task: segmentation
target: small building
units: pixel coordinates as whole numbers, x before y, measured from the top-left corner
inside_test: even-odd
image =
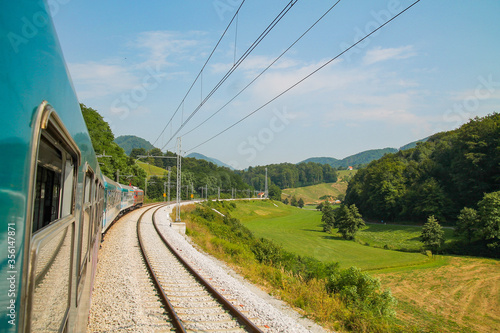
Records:
[[[348,170],[353,170],[353,167],[352,166],[348,166]]]
[[[262,192],[258,193],[258,198],[264,198],[265,196],[265,192]]]

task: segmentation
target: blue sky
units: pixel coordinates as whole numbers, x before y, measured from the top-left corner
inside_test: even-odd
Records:
[[[298,162],[307,158],[321,156],[342,158],[370,148],[398,147],[440,131],[454,129],[473,117],[500,111],[500,2],[495,0],[473,1],[421,1],[376,33],[279,98],[267,105],[245,120],[207,143],[198,145],[262,106],[412,3],[404,0],[340,1],[333,10],[277,62],[234,100],[203,125],[186,134],[224,105],[252,80],[337,1],[302,0],[297,3],[182,129],[182,147],[185,153],[196,152],[219,159],[238,168],[282,162]],[[175,150],[175,136],[168,142],[179,127],[267,26],[286,5],[286,1],[245,1],[238,16],[238,24],[232,25],[181,107],[180,103],[242,1],[235,0],[131,1],[52,0],[52,10],[55,24],[77,94],[81,102],[99,111],[110,124],[115,135],[138,135],[164,149]],[[168,127],[160,134],[179,106],[179,110]]]

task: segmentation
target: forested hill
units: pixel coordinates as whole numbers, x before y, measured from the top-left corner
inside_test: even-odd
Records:
[[[356,168],[367,164],[374,160],[380,159],[382,157],[386,154],[391,153],[395,153],[399,150],[405,150],[416,147],[417,143],[421,142],[425,142],[429,138],[425,138],[414,142],[412,142],[397,149],[395,148],[388,148],[367,150],[347,157],[343,159],[338,159],[331,157],[315,157],[307,159],[299,163],[303,163],[312,162],[322,164],[327,164],[335,168],[346,168],[352,166]]]
[[[357,206],[364,217],[389,221],[399,220],[404,221],[424,221],[432,214],[440,221],[455,221],[460,210],[465,207],[476,208],[478,202],[483,198],[484,194],[500,190],[500,114],[495,113],[486,117],[473,119],[456,130],[436,134],[430,137],[427,142],[418,144],[415,148],[386,155],[380,159],[372,162],[365,168],[358,171],[349,184],[346,195],[346,202]]]
[[[230,198],[234,195],[242,196],[246,196],[254,190],[242,178],[240,174],[225,167],[221,167],[211,162],[204,160],[188,157],[182,157],[182,185],[194,190],[195,198],[201,197],[202,191],[208,190],[209,196],[219,197],[219,189],[221,198]],[[149,155],[149,158],[141,158],[141,161],[165,169],[171,168],[172,174],[175,175],[177,162],[175,158],[154,158],[154,156],[173,157],[177,157],[175,153],[168,151],[164,153],[158,148],[154,148],[148,151],[143,148],[133,148],[130,154],[130,158],[134,160],[141,155]],[[163,183],[167,181],[167,177],[152,177],[150,182],[155,183],[149,187],[151,197],[161,196],[163,192]],[[264,188],[255,188],[255,190],[260,190]],[[204,196],[207,193],[203,192]]]
[[[155,148],[150,142],[142,138],[132,135],[124,135],[126,136],[121,136],[117,137],[114,141],[116,143],[122,148],[123,148],[126,154],[129,156],[133,148],[143,148],[147,151],[151,150],[151,149]]]
[[[229,169],[234,170],[231,166],[217,159],[205,156],[205,155],[197,153],[191,153],[186,156],[186,157],[199,159],[202,160],[203,160],[216,164],[217,166],[229,168]]]
[[[95,110],[80,103],[81,110],[87,126],[92,142],[96,154],[107,155],[99,158],[100,167],[103,174],[116,181],[117,170],[122,175],[133,175],[133,177],[126,179],[119,180],[124,183],[132,182],[132,185],[143,187],[146,174],[144,170],[137,165],[128,157],[120,146],[114,142],[114,136],[110,128],[108,123],[104,121],[103,117]]]

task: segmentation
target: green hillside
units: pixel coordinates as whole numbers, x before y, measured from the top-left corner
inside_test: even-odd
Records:
[[[125,153],[129,156],[133,148],[143,148],[147,151],[151,150],[151,149],[155,148],[150,142],[142,138],[136,136],[130,135],[126,135],[124,136],[120,136],[115,139],[114,142],[124,149]]]
[[[295,188],[290,188],[282,190],[282,201],[287,197],[289,201],[294,195],[297,199],[302,198],[306,204],[318,204],[326,199],[319,199],[325,196],[329,196],[334,199],[342,199],[345,195],[349,180],[356,174],[357,170],[337,170],[338,177],[338,181],[334,183],[325,183],[303,187]]]
[[[146,171],[148,179],[149,178],[151,178],[153,176],[162,177],[166,174],[168,174],[168,171],[162,168],[146,163],[139,161],[135,162],[143,169]]]
[[[232,170],[235,170],[231,166],[217,159],[205,156],[205,155],[198,153],[191,153],[186,156],[186,157],[191,158],[193,158],[207,161],[215,164],[218,166],[222,167],[226,167]]]
[[[330,196],[336,199],[340,194],[344,195],[347,188],[347,183],[322,183],[324,184],[313,185],[305,187],[295,188],[290,188],[282,190],[282,201],[287,197],[289,201],[294,195],[297,199],[302,198],[306,204],[316,204],[325,200],[320,198],[326,195],[326,196]]]

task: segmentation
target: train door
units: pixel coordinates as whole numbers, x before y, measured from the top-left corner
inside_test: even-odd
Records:
[[[24,327],[19,331],[47,332],[52,331],[60,332],[66,330],[71,307],[72,267],[74,239],[76,222],[75,213],[75,197],[78,169],[80,162],[80,151],[53,109],[46,102],[41,104],[38,110],[32,141],[30,188],[30,212],[26,221],[27,235],[26,246],[29,250],[25,262],[26,279],[23,284],[24,310],[22,320]]]

